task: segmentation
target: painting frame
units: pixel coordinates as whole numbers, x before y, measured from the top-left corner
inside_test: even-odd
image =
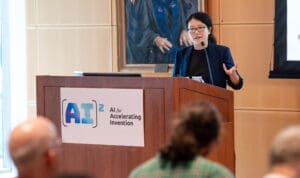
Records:
[[[117,64],[117,71],[120,72],[130,72],[149,73],[153,73],[155,68],[156,64],[127,64],[126,55],[126,11],[125,4],[126,6],[125,0],[119,0],[121,1],[116,1],[116,5],[117,31],[117,60],[115,64]],[[198,11],[205,11],[205,0],[198,0]],[[168,68],[168,71],[171,71],[173,67],[173,64],[167,64]]]

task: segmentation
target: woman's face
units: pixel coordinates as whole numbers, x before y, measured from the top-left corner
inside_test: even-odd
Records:
[[[188,24],[188,29],[189,35],[192,41],[194,46],[201,46],[201,42],[204,42],[206,45],[208,42],[208,38],[211,29],[208,29],[208,28],[205,24],[200,21],[195,19],[191,19]]]

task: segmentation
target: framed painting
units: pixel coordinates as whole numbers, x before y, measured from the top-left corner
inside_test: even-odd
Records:
[[[117,2],[117,16],[118,60],[118,71],[152,72],[155,66],[160,65],[168,66],[168,68],[172,68],[174,58],[178,49],[188,46],[190,41],[188,35],[185,20],[193,13],[199,11],[204,11],[205,4],[205,0],[121,0]]]

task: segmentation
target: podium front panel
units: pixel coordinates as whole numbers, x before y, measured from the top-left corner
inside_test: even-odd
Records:
[[[82,172],[91,174],[97,177],[114,178],[122,178],[127,177],[131,170],[141,163],[154,156],[162,146],[166,144],[170,131],[170,127],[174,112],[177,112],[184,104],[196,100],[212,101],[219,108],[222,114],[227,117],[225,126],[227,134],[223,140],[227,141],[221,143],[221,147],[212,154],[211,159],[215,160],[224,164],[229,168],[234,171],[234,161],[233,120],[233,101],[232,92],[196,83],[187,79],[173,78],[152,78],[130,77],[74,77],[52,76],[37,76],[37,114],[47,116],[54,122],[61,134],[61,126],[60,87],[89,88],[104,88],[143,89],[144,95],[144,102],[143,106],[144,110],[144,133],[145,147],[139,147],[101,145],[83,144],[62,144],[62,154],[60,162],[61,172]]]

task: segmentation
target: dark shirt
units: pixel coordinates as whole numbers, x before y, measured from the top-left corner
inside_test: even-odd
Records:
[[[205,57],[205,51],[203,50],[197,50],[193,49],[192,51],[191,58],[189,62],[187,74],[187,76],[191,77],[194,76],[202,76],[203,80],[207,83],[211,83],[210,81],[208,67],[207,61]]]

